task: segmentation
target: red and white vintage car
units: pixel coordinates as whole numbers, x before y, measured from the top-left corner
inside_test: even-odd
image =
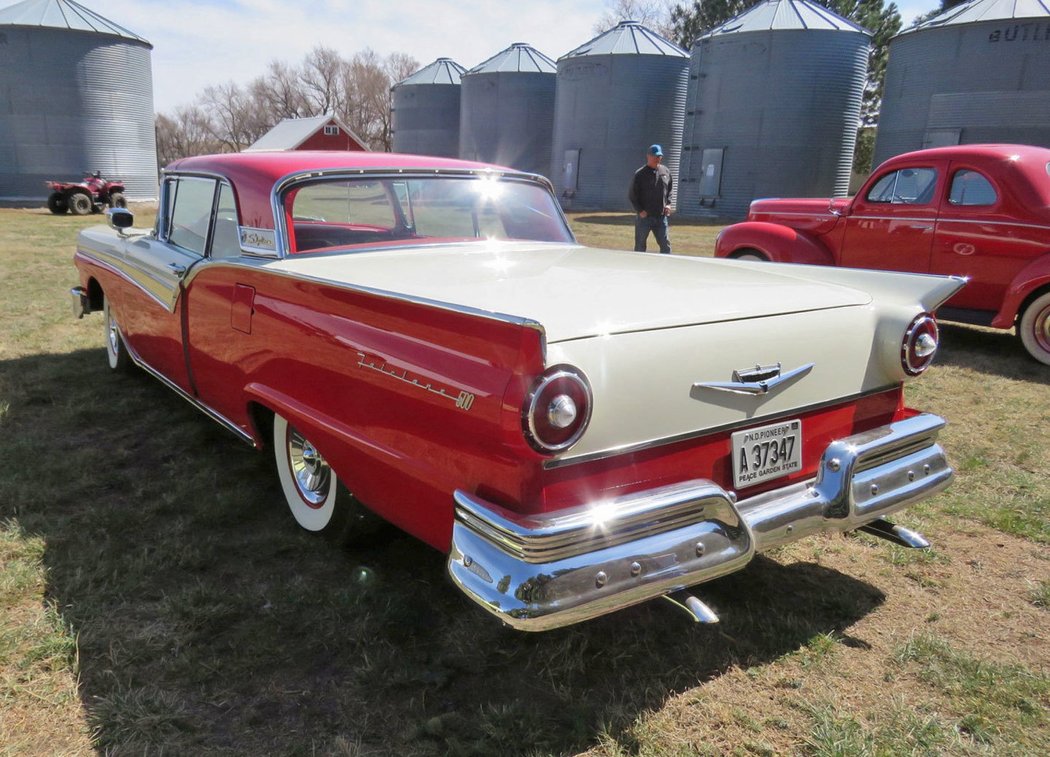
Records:
[[[681,590],[744,567],[756,553],[825,530],[863,529],[905,545],[924,546],[922,538],[883,517],[946,486],[953,474],[936,439],[944,420],[905,407],[901,382],[923,372],[936,352],[938,331],[931,313],[962,284],[954,278],[796,267],[761,268],[741,263],[590,249],[576,244],[546,179],[477,163],[390,154],[329,152],[204,156],[177,161],[164,172],[159,218],[153,231],[133,230],[128,210],[110,210],[111,225],[82,232],[75,258],[80,283],[73,291],[76,313],[102,312],[110,367],[140,366],[244,441],[271,452],[291,513],[302,527],[344,540],[363,537],[377,515],[447,554],[450,578],[471,599],[516,628],[543,631],[672,593],[698,619],[715,620],[710,608]]]
[[[1008,329],[1015,327],[1024,347],[1038,361],[1050,365],[1050,149],[1019,145],[964,145],[911,152],[890,159],[877,168],[853,199],[766,199],[753,201],[747,220],[724,229],[715,245],[718,257],[827,265],[965,276],[970,283],[937,313],[944,319]]]

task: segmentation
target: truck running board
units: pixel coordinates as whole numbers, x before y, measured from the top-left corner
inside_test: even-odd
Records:
[[[929,541],[919,533],[880,518],[860,527],[858,530],[884,539],[900,546],[908,548],[925,549],[931,546]]]

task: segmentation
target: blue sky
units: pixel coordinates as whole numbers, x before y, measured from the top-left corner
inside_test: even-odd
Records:
[[[450,57],[469,68],[516,42],[527,42],[554,60],[594,36],[593,27],[606,10],[607,0],[457,0],[439,3],[429,0],[317,0],[307,3],[272,0],[78,0],[93,11],[149,40],[155,46],[152,57],[155,109],[168,113],[180,104],[191,104],[204,86],[232,81],[242,84],[263,73],[268,62],[275,58],[297,64],[315,45],[329,46],[348,56],[369,46],[382,55],[397,52],[409,53],[424,65],[439,57]],[[906,0],[897,4],[906,27],[916,15],[940,6],[938,0]]]

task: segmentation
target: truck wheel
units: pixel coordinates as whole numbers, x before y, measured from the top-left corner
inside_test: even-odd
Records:
[[[47,201],[48,207],[51,213],[58,215],[66,214],[68,209],[66,198],[61,192],[55,191],[50,194]]]
[[[109,194],[108,205],[111,208],[126,208],[127,204],[125,196],[122,192],[112,192]]]
[[[731,259],[746,261],[753,261],[768,262],[768,258],[757,250],[748,248],[737,251],[730,255]]]
[[[363,542],[378,530],[382,521],[358,502],[348,490],[340,484],[334,472],[310,441],[279,414],[275,414],[273,422],[273,446],[278,477],[288,506],[297,523],[305,530],[320,534],[340,545]]]
[[[89,215],[93,210],[93,203],[91,197],[85,192],[76,191],[68,194],[66,200],[69,210],[75,215]]]
[[[1018,335],[1024,347],[1032,357],[1043,364],[1050,365],[1050,290],[1037,297],[1026,307],[1018,324]]]
[[[115,372],[129,372],[132,367],[132,361],[123,340],[117,321],[110,308],[109,300],[107,297],[104,301],[103,315],[105,344],[108,363],[111,370]]]

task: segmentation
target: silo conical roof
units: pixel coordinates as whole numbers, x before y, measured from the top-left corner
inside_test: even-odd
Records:
[[[5,25],[62,29],[91,32],[119,37],[141,43],[152,48],[148,40],[114,23],[83,6],[69,0],[25,0],[0,10],[0,27]]]
[[[396,87],[407,85],[426,85],[433,84],[460,85],[462,75],[467,69],[448,57],[442,57],[411,75],[397,84]]]
[[[647,28],[637,21],[627,20],[621,22],[615,27],[562,56],[559,60],[590,55],[660,55],[687,58],[689,54],[679,46]]]
[[[466,72],[467,74],[494,73],[556,73],[556,65],[554,61],[526,43],[517,42]]]
[[[700,39],[728,34],[759,31],[796,30],[833,30],[871,34],[867,30],[851,21],[840,16],[825,7],[807,0],[768,0],[757,5],[704,34]]]
[[[904,30],[898,35],[916,31],[946,26],[1000,20],[1027,18],[1050,17],[1050,0],[972,0],[954,7],[930,19]]]

